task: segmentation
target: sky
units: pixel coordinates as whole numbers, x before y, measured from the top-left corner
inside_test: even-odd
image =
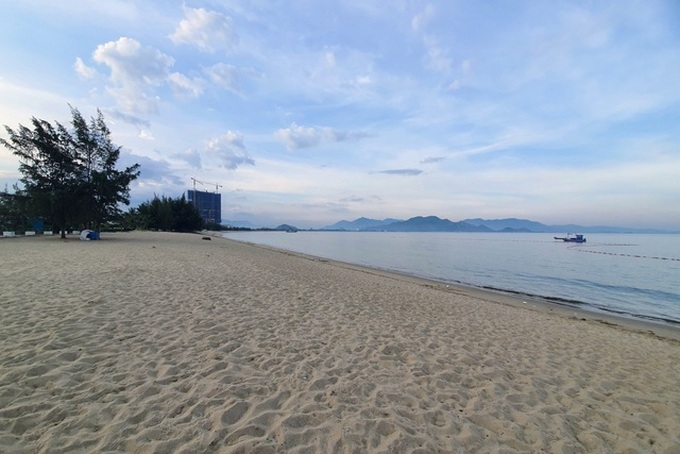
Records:
[[[222,193],[222,219],[271,226],[287,223],[303,228],[316,228],[364,216],[377,219],[436,215],[456,221],[469,218],[525,218],[549,224],[605,225],[680,230],[680,3],[676,0],[607,1],[457,0],[229,1],[119,0],[83,1],[0,0],[0,125],[30,125],[31,117],[68,124],[71,104],[87,118],[102,110],[114,143],[122,147],[119,167],[140,163],[142,176],[131,185],[132,207],[157,196],[179,197],[196,183],[196,189]],[[0,148],[0,185],[11,188],[19,179],[18,162],[8,149]]]

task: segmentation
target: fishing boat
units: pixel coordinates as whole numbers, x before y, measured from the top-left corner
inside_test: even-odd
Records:
[[[563,242],[578,243],[584,243],[586,242],[586,238],[581,234],[574,234],[568,233],[566,237],[554,237],[554,239],[558,240],[562,240]]]

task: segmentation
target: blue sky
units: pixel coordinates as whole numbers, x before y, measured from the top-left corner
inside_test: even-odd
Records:
[[[284,222],[303,227],[320,227],[344,219],[436,215],[448,219],[520,217],[544,222],[680,229],[680,1],[410,1],[152,1],[134,0],[80,1],[3,0],[0,21],[0,123],[15,128],[34,117],[67,123],[70,103],[88,117],[102,109],[116,144],[123,147],[120,164],[141,163],[143,173],[131,190],[134,205],[158,195],[177,197],[192,186],[191,178],[221,185],[223,218],[273,226]],[[18,162],[4,147],[0,151],[0,185],[18,181]]]

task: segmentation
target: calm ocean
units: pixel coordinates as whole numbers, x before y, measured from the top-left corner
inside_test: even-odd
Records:
[[[223,234],[226,238],[266,245],[320,257],[394,271],[444,282],[525,294],[530,297],[594,311],[603,311],[626,316],[676,324],[680,324],[680,235],[589,234],[585,244],[570,244],[554,240],[552,234],[521,233],[436,233],[332,232],[235,232]]]

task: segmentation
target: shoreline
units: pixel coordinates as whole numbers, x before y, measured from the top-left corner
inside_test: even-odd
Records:
[[[222,236],[222,232],[207,231],[202,233],[216,238],[248,244],[248,245],[281,253],[294,255],[308,259],[331,263],[343,267],[376,273],[382,275],[390,275],[426,285],[430,285],[443,291],[449,291],[463,294],[489,302],[499,304],[506,304],[518,308],[538,310],[569,318],[615,326],[643,333],[650,333],[657,336],[680,341],[680,324],[658,319],[650,319],[642,316],[624,315],[609,312],[594,306],[586,306],[582,307],[550,301],[534,295],[525,294],[511,290],[494,289],[463,284],[446,282],[393,270],[357,264],[299,252],[268,245]]]
[[[203,241],[201,234],[133,232],[105,234],[101,241],[51,238],[0,241],[0,310],[0,452],[541,452],[673,452],[680,444],[680,344],[677,340],[597,320],[588,320],[516,298],[255,245],[224,238]]]

